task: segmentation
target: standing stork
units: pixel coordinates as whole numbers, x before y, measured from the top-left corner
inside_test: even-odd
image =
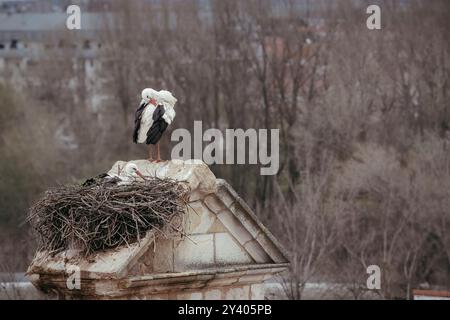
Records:
[[[176,114],[174,108],[177,99],[168,91],[164,90],[159,91],[149,88],[147,88],[142,91],[142,99],[140,105],[135,114],[135,119],[133,137],[133,143],[146,143],[148,146],[148,161],[155,161],[152,157],[152,149],[151,145],[157,145],[157,157],[156,162],[161,162],[160,153],[160,146],[159,142],[164,132],[174,119]]]

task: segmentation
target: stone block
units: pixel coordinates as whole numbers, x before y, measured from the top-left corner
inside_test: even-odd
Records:
[[[201,202],[193,202],[188,209],[188,214],[185,220],[185,233],[189,235],[192,234],[200,234],[207,233],[216,220],[216,216],[209,210],[203,206]]]
[[[218,190],[217,190],[216,194],[224,204],[227,207],[231,206],[235,200],[231,194],[227,191],[225,187],[222,186],[222,187],[219,186]],[[220,186],[220,180],[219,181],[218,181]]]
[[[153,254],[154,258],[153,263],[153,269],[155,273],[160,273],[173,272],[174,270],[173,260],[174,260],[173,240],[171,239],[157,238],[155,246],[151,245],[148,250],[153,251],[154,250]]]
[[[168,300],[169,298],[168,293],[159,293],[161,294],[156,294],[145,296],[144,296],[142,300]]]
[[[253,300],[264,300],[264,284],[260,283],[258,284],[254,284],[250,286],[250,299]]]
[[[183,292],[177,294],[177,299],[180,300],[201,300],[203,299],[203,295],[202,292]]]
[[[232,232],[234,238],[242,245],[243,245],[249,241],[253,240],[253,238],[249,232],[243,227],[239,220],[235,217],[231,211],[227,210],[223,210],[216,216],[222,223],[226,229]]]
[[[145,175],[154,177],[165,178],[169,177],[178,181],[184,181],[188,183],[192,190],[198,189],[201,193],[206,194],[215,192],[217,188],[216,183],[216,179],[214,175],[207,165],[201,161],[190,161],[174,160],[157,163],[155,162],[150,162],[146,160],[133,160],[127,162],[132,162],[136,164],[141,172]],[[122,169],[125,166],[126,162],[122,161],[118,161],[113,166],[109,172],[117,174],[119,164]]]
[[[256,240],[254,240],[247,242],[244,246],[244,247],[247,251],[257,263],[270,263],[271,261],[270,257],[267,254],[264,250]]]
[[[216,263],[227,265],[226,264],[230,265],[235,264],[247,264],[252,262],[252,259],[246,252],[232,237],[229,233],[215,233],[215,259]]]
[[[240,277],[238,283],[254,283],[261,282],[265,279],[265,275],[263,274],[250,274]]]
[[[259,227],[255,221],[253,221],[249,215],[245,214],[245,209],[244,211],[240,203],[239,202],[235,202],[230,206],[228,207],[229,209],[232,213],[239,221],[240,219],[240,223],[244,225],[246,230],[250,233],[253,238],[254,238],[258,237],[261,231]]]
[[[218,287],[229,286],[234,284],[238,282],[238,279],[234,277],[224,278],[220,278],[218,277],[213,279],[208,282],[208,285],[212,287]]]
[[[223,224],[216,218],[214,222],[211,227],[207,230],[207,233],[218,233],[227,232],[227,231]]]
[[[226,207],[219,198],[218,198],[214,195],[207,195],[203,200],[204,203],[209,210],[216,214],[220,212],[222,210],[226,208]]]
[[[226,291],[225,299],[228,300],[247,300],[249,299],[249,295],[250,287],[248,286],[244,286],[240,287],[232,287]]]
[[[210,266],[214,264],[214,241],[213,234],[204,234],[202,235],[192,235],[188,238],[184,238],[182,241],[175,245],[174,253],[175,253],[175,272]]]
[[[270,240],[266,234],[262,233],[260,233],[256,240],[261,245],[274,261],[274,262],[281,263],[285,262],[286,260],[282,253],[275,246],[272,240]]]
[[[207,290],[204,294],[204,299],[207,300],[218,300],[222,299],[222,290],[220,289],[213,289],[211,290]]]

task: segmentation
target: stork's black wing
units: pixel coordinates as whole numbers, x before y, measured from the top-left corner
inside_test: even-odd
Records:
[[[147,133],[147,138],[146,143],[149,144],[156,144],[160,139],[162,135],[167,128],[168,124],[163,118],[165,111],[164,107],[162,105],[158,105],[154,112],[152,117],[153,119],[153,123]]]
[[[136,143],[137,143],[138,136],[141,122],[143,112],[148,103],[143,102],[137,110],[136,109],[135,116],[134,125],[133,138],[133,142]]]
[[[84,181],[82,184],[83,187],[87,187],[99,184],[102,181],[107,177],[108,177],[108,175],[107,173],[104,173],[100,174],[95,177],[90,178]]]

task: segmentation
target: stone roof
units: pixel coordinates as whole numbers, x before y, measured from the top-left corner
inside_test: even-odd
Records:
[[[137,290],[157,292],[167,290],[174,286],[178,288],[203,284],[214,285],[221,283],[240,283],[265,280],[286,269],[288,261],[285,251],[268,229],[264,226],[245,202],[228,183],[221,179],[217,179],[204,162],[174,160],[161,163],[151,163],[145,160],[134,160],[140,171],[147,175],[163,178],[167,177],[188,183],[191,189],[189,207],[182,223],[185,236],[178,236],[171,238],[157,237],[153,231],[149,231],[139,243],[98,253],[88,259],[78,256],[76,251],[65,251],[51,258],[44,252],[37,253],[28,271],[34,284],[41,288],[58,287],[59,291],[64,291],[64,275],[68,264],[77,265],[81,270],[82,277],[89,294],[116,296],[129,295]],[[124,166],[126,162],[120,161],[115,163],[110,172],[117,172],[119,168]],[[112,290],[110,279],[116,280]],[[101,283],[108,287],[104,291]]]

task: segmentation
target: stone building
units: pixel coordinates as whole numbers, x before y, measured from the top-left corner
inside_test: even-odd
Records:
[[[48,293],[56,293],[61,298],[106,299],[264,299],[264,281],[285,270],[288,266],[288,260],[284,251],[272,234],[263,226],[249,207],[223,179],[217,179],[204,162],[174,160],[161,163],[151,163],[145,160],[133,161],[144,174],[163,178],[166,177],[187,182],[191,188],[190,205],[180,224],[183,228],[185,235],[166,238],[156,235],[150,230],[141,241],[130,246],[104,251],[86,259],[69,250],[50,258],[43,252],[37,253],[29,268],[28,273],[34,285]],[[79,268],[79,287],[74,288],[67,283],[74,266]],[[119,164],[122,168],[125,162],[117,162],[110,171],[117,172]]]

